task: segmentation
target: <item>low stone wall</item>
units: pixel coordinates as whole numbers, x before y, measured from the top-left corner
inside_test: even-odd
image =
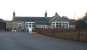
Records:
[[[55,37],[64,39],[75,40],[80,40],[78,32],[60,32],[62,33],[57,33],[56,32]]]
[[[82,31],[81,33],[80,31],[80,41],[84,41],[87,42],[87,32],[86,31]]]
[[[86,41],[87,43],[87,32],[83,31],[84,32],[80,31],[70,30],[64,30],[52,29],[36,29],[36,33],[37,32],[41,34],[44,34],[45,35],[54,37],[59,38],[71,40],[73,40]]]

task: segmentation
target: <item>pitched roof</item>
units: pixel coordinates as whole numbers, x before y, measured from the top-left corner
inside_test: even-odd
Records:
[[[0,21],[3,21],[3,19],[0,19]]]
[[[7,23],[2,19],[0,19],[0,22]]]
[[[70,24],[69,22],[70,25],[75,25],[76,20],[72,19],[69,20]]]
[[[51,17],[23,17],[17,16],[12,20],[15,21],[24,21],[35,22],[37,24],[45,25],[46,24],[51,24],[49,23],[56,20],[59,21],[69,21],[71,25],[72,24],[74,23],[73,20],[67,19],[69,18],[62,16],[64,17],[60,17],[60,18],[56,16],[55,18],[55,16]]]
[[[15,21],[25,21],[36,22],[36,24],[48,24],[48,22],[50,18],[51,17],[16,17],[12,20]]]
[[[68,21],[70,20],[66,17],[65,17],[53,16],[50,20],[50,22],[55,21]]]
[[[69,21],[69,19],[65,16],[64,16],[60,19],[64,21]]]

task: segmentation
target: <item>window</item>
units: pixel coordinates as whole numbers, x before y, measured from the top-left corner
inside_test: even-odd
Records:
[[[21,29],[22,27],[22,23],[18,23],[18,29]]]
[[[29,24],[28,27],[31,27],[31,24]]]
[[[27,23],[26,26],[27,27],[28,27]]]
[[[18,27],[22,27],[22,23],[18,23]]]
[[[64,23],[64,27],[65,29],[68,28],[68,27],[67,23]]]
[[[31,27],[32,27],[34,22],[25,22],[25,26],[26,28]]]
[[[61,28],[61,23],[56,23],[56,28]]]

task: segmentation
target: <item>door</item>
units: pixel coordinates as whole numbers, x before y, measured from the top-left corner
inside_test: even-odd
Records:
[[[30,34],[32,34],[32,27],[29,27],[28,29]]]
[[[32,33],[32,23],[30,22],[26,22],[26,29],[31,35]]]

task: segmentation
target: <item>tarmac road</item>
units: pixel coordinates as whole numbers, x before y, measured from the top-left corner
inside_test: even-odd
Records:
[[[37,34],[32,34],[21,32],[23,33],[19,32],[0,32],[0,50],[87,50],[87,43],[85,43],[74,41],[67,40],[57,39],[45,36]]]

